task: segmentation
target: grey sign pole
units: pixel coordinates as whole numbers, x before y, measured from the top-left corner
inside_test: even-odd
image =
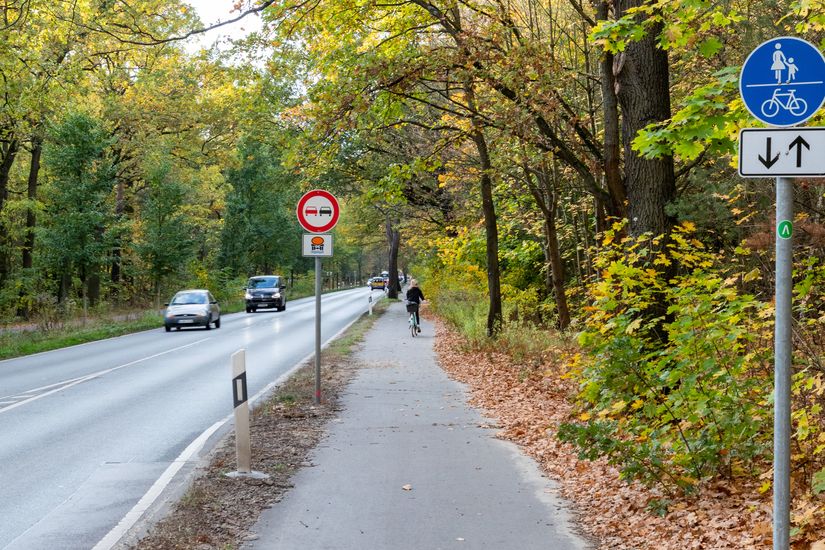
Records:
[[[790,446],[791,424],[792,306],[793,230],[793,179],[779,177],[776,181],[776,232],[775,333],[774,443],[773,550],[789,550],[790,503]]]
[[[315,389],[314,404],[320,404],[321,398],[321,304],[321,270],[322,264],[320,256],[315,258],[315,352]]]

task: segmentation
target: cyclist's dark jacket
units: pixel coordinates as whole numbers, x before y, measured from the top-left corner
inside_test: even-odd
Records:
[[[412,287],[407,291],[406,295],[406,299],[411,302],[420,303],[425,299],[422,291],[417,287]]]

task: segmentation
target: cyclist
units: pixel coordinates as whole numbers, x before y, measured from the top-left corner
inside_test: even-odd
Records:
[[[418,283],[416,279],[411,279],[409,288],[406,294],[406,300],[411,303],[414,303],[420,306],[420,303],[425,299],[423,293],[418,286]],[[417,332],[421,333],[419,312],[417,308],[415,312],[416,325],[418,326]]]

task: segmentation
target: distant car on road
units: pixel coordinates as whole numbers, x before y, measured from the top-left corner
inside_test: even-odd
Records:
[[[220,316],[220,308],[218,302],[208,290],[200,289],[191,289],[178,292],[166,306],[164,317],[164,327],[166,332],[170,332],[173,326],[177,330],[183,327],[196,326],[202,326],[208,330],[214,322],[215,328],[220,328],[221,323]]]
[[[372,277],[369,281],[369,285],[371,290],[377,289],[381,289],[381,290],[385,289],[386,285],[386,280],[382,277]]]
[[[245,290],[246,312],[249,313],[254,312],[259,308],[265,308],[269,307],[276,308],[278,312],[286,310],[286,286],[280,276],[275,275],[253,276],[248,281]]]

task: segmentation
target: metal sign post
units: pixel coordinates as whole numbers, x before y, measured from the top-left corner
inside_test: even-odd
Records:
[[[328,191],[317,189],[305,193],[299,201],[296,210],[297,217],[300,225],[312,235],[304,235],[303,242],[303,256],[308,257],[315,257],[315,380],[314,404],[318,405],[321,401],[321,297],[322,257],[329,257],[333,256],[332,235],[326,234],[320,234],[331,230],[337,223],[340,215],[340,207],[336,198]]]
[[[744,62],[740,76],[740,94],[746,107],[755,118],[770,126],[789,129],[743,129],[740,134],[739,174],[744,177],[776,177],[776,240],[775,325],[774,360],[775,366],[774,409],[773,550],[788,550],[790,543],[790,465],[791,409],[793,250],[793,181],[789,176],[822,177],[825,173],[825,150],[825,133],[822,128],[794,128],[815,115],[825,101],[825,58],[815,45],[795,37],[778,37],[764,42],[755,48]]]
[[[321,275],[322,262],[320,257],[316,257],[315,260],[315,387],[314,402],[317,406],[321,401],[321,287],[322,273]]]
[[[774,485],[773,504],[774,510],[773,533],[773,546],[775,550],[788,550],[790,541],[790,468],[791,402],[792,334],[792,296],[793,282],[792,278],[793,260],[793,180],[789,178],[776,178],[776,233],[775,332],[774,437]]]

